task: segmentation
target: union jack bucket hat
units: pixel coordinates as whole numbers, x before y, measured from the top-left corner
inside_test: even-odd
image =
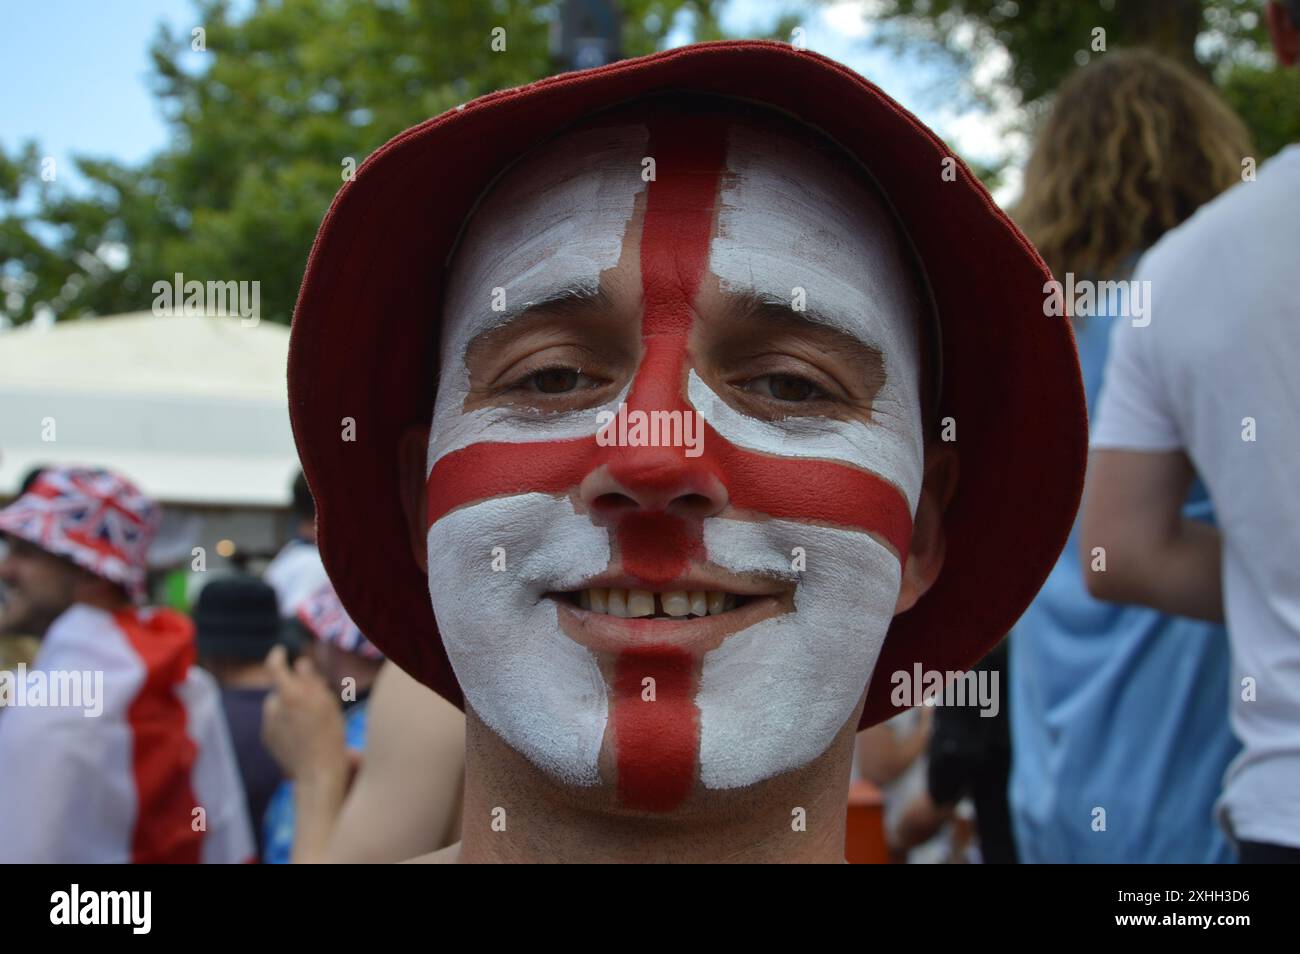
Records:
[[[297,618],[314,638],[323,643],[330,644],[343,651],[374,660],[384,659],[382,652],[365,637],[344,608],[333,586],[325,582],[304,601],[297,614]]]
[[[895,617],[876,665],[860,724],[864,728],[892,716],[890,672],[967,670],[1003,638],[1041,586],[1067,539],[1081,494],[1086,451],[1086,413],[1075,344],[1068,320],[1044,317],[1044,285],[1052,278],[1037,253],[961,160],[930,130],[872,83],[832,59],[776,41],[726,41],[696,44],[490,93],[405,131],[377,150],[339,191],[318,232],[295,309],[288,367],[291,418],[302,465],[317,505],[318,542],[326,569],[350,615],[390,660],[462,708],[463,697],[439,635],[424,574],[412,554],[399,484],[399,445],[408,428],[430,426],[436,386],[441,298],[448,259],[468,214],[499,173],[528,150],[593,113],[656,93],[701,93],[762,105],[819,131],[865,168],[890,202],[930,284],[939,331],[941,382],[937,419],[952,418],[958,429],[959,484],[945,516],[946,560],[938,580],[912,609]],[[354,440],[339,440],[346,419],[356,421]]]
[[[105,469],[81,468],[52,468],[44,470],[28,490],[0,512],[0,532],[24,540],[125,588],[132,598],[141,603],[146,595],[147,554],[162,518],[159,506],[125,478]]]

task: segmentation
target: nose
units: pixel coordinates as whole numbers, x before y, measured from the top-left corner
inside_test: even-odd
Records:
[[[602,518],[602,522],[613,522],[635,513],[664,512],[678,517],[697,520],[720,513],[728,504],[729,497],[724,482],[704,458],[688,458],[679,447],[621,448],[588,473],[579,486],[579,496],[590,512]]]

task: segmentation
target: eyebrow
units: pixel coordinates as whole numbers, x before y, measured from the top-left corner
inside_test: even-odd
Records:
[[[772,323],[786,329],[814,337],[819,347],[856,365],[877,388],[887,379],[881,351],[842,329],[849,324],[846,318],[816,308],[796,309],[787,298],[758,291],[724,293],[729,318],[744,320],[756,319]]]
[[[816,308],[796,309],[787,298],[760,291],[723,292],[724,318],[733,321],[757,319],[803,334],[815,336],[819,347],[858,366],[869,381],[874,383],[873,393],[886,379],[883,357],[879,350],[841,329],[852,324],[848,318]],[[516,333],[534,323],[565,315],[578,316],[589,315],[613,307],[613,299],[597,279],[570,279],[550,287],[533,298],[521,300],[497,313],[498,319],[492,326],[471,339],[470,351],[489,347],[503,335]]]
[[[544,291],[537,297],[507,304],[488,331],[496,331],[537,313],[576,312],[612,307],[612,300],[598,279],[572,279],[556,285]],[[731,317],[762,317],[779,319],[789,324],[828,330],[847,338],[853,338],[841,329],[853,324],[849,318],[814,308],[797,309],[784,297],[758,291],[724,292],[724,299]]]
[[[799,330],[815,334],[846,356],[879,364],[881,352],[843,329],[853,327],[850,318],[816,308],[795,308],[786,297],[768,292],[747,290],[722,293],[728,318],[762,318]],[[495,314],[497,318],[490,327],[474,336],[473,342],[487,343],[507,329],[533,318],[579,315],[614,307],[614,301],[598,279],[572,278],[548,287],[533,298],[518,300]]]
[[[467,362],[474,355],[495,347],[499,342],[513,338],[558,317],[589,318],[613,307],[612,297],[600,285],[598,280],[570,279],[552,285],[530,298],[519,298],[513,303],[508,300],[505,308],[493,314],[494,319],[491,325],[475,334],[467,344],[465,355]]]
[[[819,349],[853,365],[866,386],[872,407],[887,378],[883,357],[879,349],[843,329],[853,327],[848,318],[815,308],[796,308],[783,296],[762,291],[746,290],[722,293],[722,319],[734,326],[739,322],[758,320],[776,328],[813,338]],[[500,339],[565,316],[588,320],[614,306],[614,300],[598,280],[576,278],[556,283],[530,299],[524,299],[495,313],[498,317],[491,328],[480,331],[469,342],[464,359],[493,348]]]
[[[598,279],[571,279],[546,289],[537,297],[507,304],[494,324],[495,328],[508,326],[519,320],[540,312],[552,313],[610,307],[612,301]]]
[[[754,317],[774,319],[786,324],[811,330],[828,331],[863,348],[878,354],[878,350],[845,331],[845,327],[851,327],[855,323],[846,316],[826,311],[815,307],[796,309],[786,297],[759,291],[724,292],[724,298],[731,314],[737,317]]]

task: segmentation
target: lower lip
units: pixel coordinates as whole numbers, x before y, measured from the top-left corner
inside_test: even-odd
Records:
[[[671,647],[698,654],[714,649],[730,636],[757,623],[790,610],[785,601],[775,596],[754,596],[744,605],[719,615],[681,619],[649,618],[623,618],[585,610],[557,597],[546,597],[555,603],[561,628],[570,638],[595,652],[616,654],[639,647]]]

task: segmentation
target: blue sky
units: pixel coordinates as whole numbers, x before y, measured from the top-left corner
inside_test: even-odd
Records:
[[[0,123],[0,139],[8,149],[27,139],[36,139],[44,153],[55,157],[63,169],[70,154],[79,153],[137,162],[162,147],[167,133],[158,106],[148,87],[148,46],[164,20],[178,27],[189,24],[191,7],[187,0],[9,0],[4,5],[4,29],[0,33]]]
[[[44,155],[54,156],[61,176],[73,154],[113,158],[134,164],[164,146],[168,135],[158,104],[148,88],[148,47],[162,22],[185,34],[195,25],[190,0],[9,0],[4,5],[4,27],[0,37],[0,141],[8,150],[24,140],[36,139]],[[806,45],[846,63],[877,83],[952,141],[958,150],[991,158],[1002,147],[990,123],[977,117],[957,115],[932,95],[934,71],[911,59],[902,59],[869,43],[870,24],[862,14],[864,0],[852,0],[814,8],[806,24]],[[731,0],[724,8],[723,25],[738,34],[752,34],[770,25],[782,9],[803,6],[776,0]]]

